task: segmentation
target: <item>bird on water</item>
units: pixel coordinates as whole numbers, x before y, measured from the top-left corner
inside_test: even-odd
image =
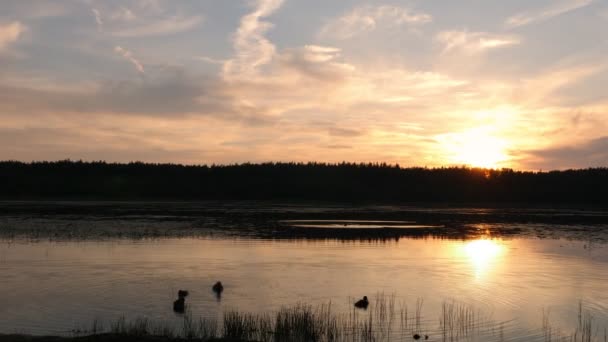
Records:
[[[218,281],[213,285],[212,289],[215,293],[219,295],[223,292],[224,288],[221,282],[219,281]]]
[[[178,299],[174,301],[173,306],[173,308],[174,312],[179,313],[184,313],[185,311],[185,299],[188,295],[189,294],[187,290],[179,290],[178,293]]]
[[[369,302],[367,296],[364,296],[363,299],[359,300],[360,301],[355,302],[354,306],[357,308],[367,309],[368,305],[369,307]]]

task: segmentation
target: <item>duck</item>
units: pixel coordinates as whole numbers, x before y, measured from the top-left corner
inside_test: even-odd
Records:
[[[413,335],[413,337],[415,340],[419,340],[422,336],[416,333],[416,334]],[[429,339],[429,336],[428,335],[424,335],[424,339],[427,340]]]
[[[217,295],[221,295],[222,291],[223,293],[224,288],[221,282],[219,281],[213,285],[212,289]]]
[[[367,296],[364,296],[363,299],[359,300],[360,301],[355,302],[354,306],[357,308],[367,309],[369,302]]]
[[[184,313],[185,311],[185,299],[188,295],[189,294],[187,290],[178,290],[178,299],[174,301],[173,306],[174,313],[175,312],[180,313]]]
[[[179,297],[178,299],[174,301],[173,306],[173,308],[174,312],[179,313],[184,313],[185,311],[185,297]]]

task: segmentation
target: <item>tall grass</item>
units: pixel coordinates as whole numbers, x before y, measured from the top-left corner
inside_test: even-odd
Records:
[[[176,338],[205,341],[221,338],[233,341],[287,342],[341,342],[412,341],[415,334],[422,336],[430,335],[429,340],[446,342],[467,341],[500,341],[509,340],[510,336],[505,336],[504,322],[491,322],[488,317],[482,315],[472,307],[452,300],[443,302],[438,321],[433,321],[423,318],[423,301],[420,297],[416,300],[414,313],[411,314],[405,301],[397,305],[396,296],[378,293],[373,299],[368,310],[353,309],[346,313],[333,313],[331,302],[317,307],[303,304],[283,308],[273,313],[251,314],[234,310],[225,312],[219,320],[215,318],[194,318],[189,311],[182,318],[181,327],[163,323],[152,322],[144,317],[129,322],[123,317],[111,323],[107,332],[99,321],[95,320],[92,325],[89,334],[109,333],[134,337],[156,336],[171,339]],[[542,311],[542,327],[537,338],[546,342],[607,342],[608,334],[605,330],[600,332],[594,323],[594,318],[580,302],[575,331],[570,335],[562,335],[559,330],[552,327],[550,321],[550,313],[547,309]]]
[[[583,306],[582,302],[583,301],[579,302],[578,319],[578,323],[575,333],[574,331],[573,342],[591,342],[594,336],[593,331],[593,317],[591,313],[583,310]]]
[[[442,303],[442,310],[440,320],[440,327],[443,341],[457,341],[464,337],[469,336],[475,329],[478,326],[474,309],[469,306],[452,301]]]
[[[605,327],[601,334],[599,328],[594,323],[594,317],[590,311],[584,308],[582,301],[579,301],[575,331],[569,335],[564,335],[550,324],[549,311],[543,310],[543,319],[542,328],[545,342],[593,342],[608,341],[608,332]]]

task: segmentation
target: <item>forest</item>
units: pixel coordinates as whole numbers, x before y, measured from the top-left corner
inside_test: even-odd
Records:
[[[102,200],[283,200],[400,203],[571,203],[604,204],[608,202],[608,168],[595,168],[541,172],[461,167],[447,167],[439,168],[403,167],[381,163],[274,163],[219,165],[185,165],[173,164],[85,162],[65,160],[53,162],[32,162],[0,161],[0,198],[6,200],[52,199]]]

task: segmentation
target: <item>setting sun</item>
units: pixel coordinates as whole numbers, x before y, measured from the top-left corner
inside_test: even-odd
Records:
[[[497,137],[486,127],[472,129],[461,133],[456,133],[443,136],[439,139],[443,146],[447,154],[447,158],[451,163],[458,164],[462,164],[474,167],[495,168],[502,166],[509,160],[506,150],[507,144],[505,140]]]

